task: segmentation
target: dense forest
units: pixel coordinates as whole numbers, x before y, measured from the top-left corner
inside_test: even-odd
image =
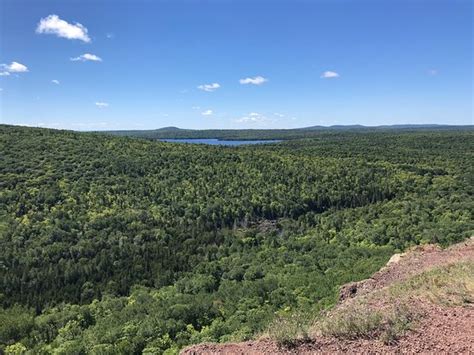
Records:
[[[383,265],[393,253],[421,243],[440,243],[443,247],[474,234],[474,133],[473,129],[371,130],[343,130],[315,131],[301,136],[252,132],[224,133],[217,138],[249,139],[276,138],[288,140],[277,144],[231,147],[166,143],[143,138],[0,125],[0,353],[63,354],[171,354],[188,344],[206,341],[225,341],[249,339],[264,331],[276,317],[288,317],[298,311],[311,315],[334,304],[340,284],[366,278]]]

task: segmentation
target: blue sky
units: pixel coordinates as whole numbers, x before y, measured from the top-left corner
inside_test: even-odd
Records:
[[[83,130],[124,129],[150,129],[173,125],[184,128],[286,128],[316,125],[351,124],[367,125],[417,123],[473,124],[472,0],[416,0],[226,1],[92,1],[0,0],[0,122],[5,123]]]

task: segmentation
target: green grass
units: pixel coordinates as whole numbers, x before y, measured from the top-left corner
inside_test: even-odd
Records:
[[[435,268],[415,276],[407,280],[394,285],[389,289],[391,297],[398,298],[408,295],[426,299],[432,302],[446,306],[462,306],[474,303],[474,261],[466,261]]]

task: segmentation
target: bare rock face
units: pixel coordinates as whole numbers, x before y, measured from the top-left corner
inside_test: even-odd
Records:
[[[474,246],[474,236],[466,241],[443,251],[441,247],[437,245],[421,245],[413,247],[405,253],[398,253],[393,255],[389,260],[386,265],[374,274],[368,279],[357,282],[352,282],[341,286],[339,294],[339,303],[345,302],[344,301],[373,291],[387,286],[394,282],[402,280],[421,272],[435,265],[443,265],[455,261],[460,257],[466,254],[472,253]],[[457,251],[459,248],[462,252]]]
[[[386,266],[390,266],[388,265],[399,263],[402,258],[402,257],[406,255],[406,253],[397,253],[392,256],[387,263]]]

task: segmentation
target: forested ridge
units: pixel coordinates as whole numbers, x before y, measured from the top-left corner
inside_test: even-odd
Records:
[[[0,304],[0,351],[15,352],[81,354],[146,354],[175,353],[184,345],[204,341],[246,340],[265,330],[276,316],[286,317],[297,311],[312,314],[334,303],[339,285],[365,278],[381,267],[393,253],[419,243],[451,244],[473,234],[474,131],[470,129],[403,131],[330,131],[276,144],[234,147],[162,143],[136,138],[0,125]]]
[[[165,127],[153,130],[129,130],[107,131],[107,134],[122,136],[136,137],[154,140],[157,139],[204,139],[215,138],[223,140],[250,140],[273,139],[285,140],[309,138],[316,138],[322,134],[327,136],[332,134],[337,136],[341,133],[380,133],[421,132],[470,130],[474,129],[473,125],[462,126],[442,125],[411,125],[390,125],[369,127],[371,126],[353,125],[315,126],[302,128],[282,129],[206,129],[202,130],[184,129],[173,127]]]

